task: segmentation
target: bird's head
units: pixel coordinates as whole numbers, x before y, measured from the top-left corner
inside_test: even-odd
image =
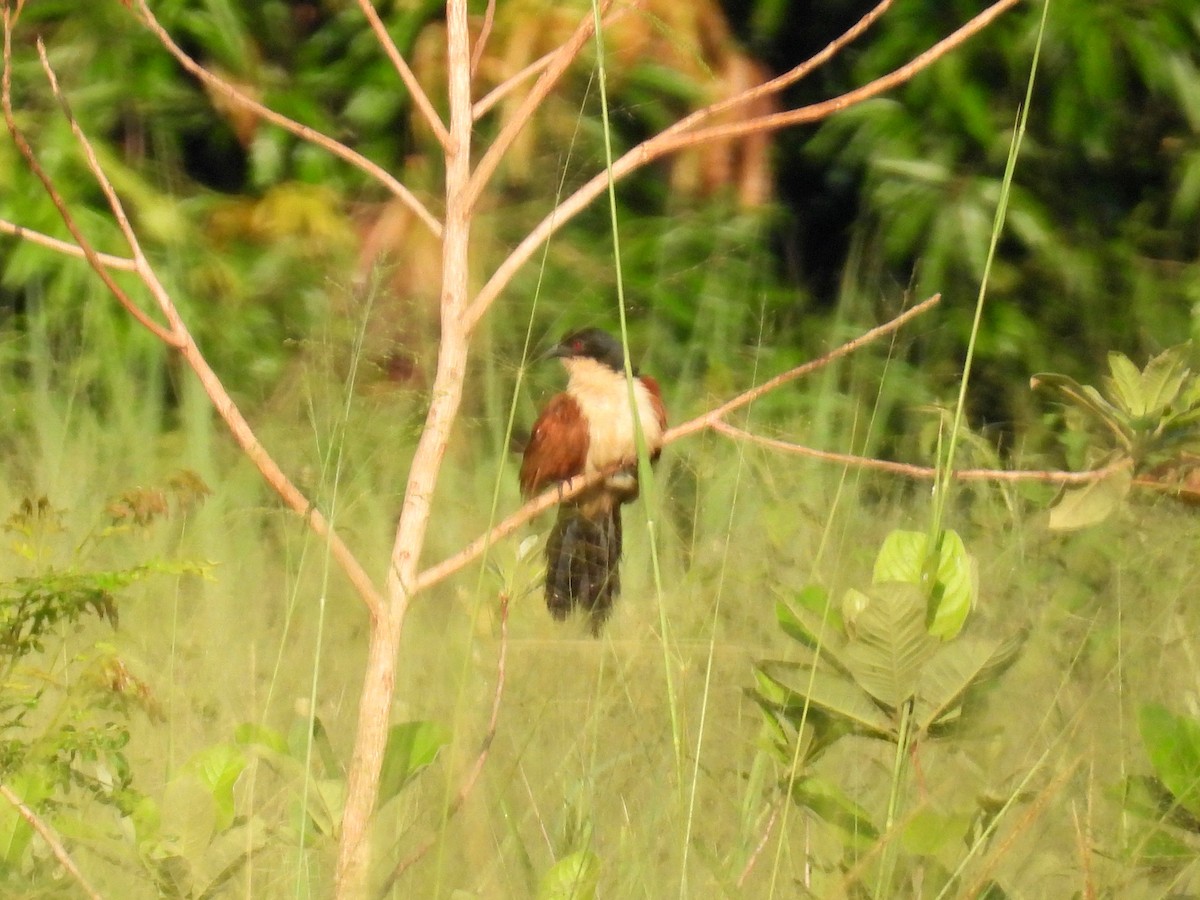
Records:
[[[588,328],[569,334],[545,354],[546,358],[560,358],[570,371],[573,360],[592,360],[616,372],[623,373],[625,364],[624,350],[621,342],[610,334],[598,328]]]

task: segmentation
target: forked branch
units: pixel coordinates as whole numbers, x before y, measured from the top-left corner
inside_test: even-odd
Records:
[[[78,250],[124,308],[166,345],[178,351],[193,371],[240,448],[259,470],[265,480],[292,510],[308,521],[314,532],[329,543],[330,551],[376,619],[384,615],[384,600],[363,567],[321,512],[294,485],[263,446],[195,342],[172,299],[146,257],[122,203],[88,139],[68,105],[40,39],[37,45],[41,62],[51,88],[81,148],[88,167],[103,192],[113,216],[132,251],[132,269],[155,300],[168,325],[164,327],[150,319],[113,280],[106,267],[79,230],[61,194],[48,174],[39,166],[12,113],[11,90],[11,42],[14,19],[8,0],[3,1],[3,72],[0,78],[0,102],[3,106],[6,124],[23,157],[38,176],[65,224],[78,241]]]
[[[149,9],[146,0],[135,0],[142,22],[172,56],[190,73],[211,90],[269,122],[304,140],[322,148],[375,179],[390,191],[422,221],[436,237],[441,235],[442,225],[413,193],[396,178],[380,166],[346,145],[312,128],[290,118],[257,101],[235,86],[203,66],[182,50]]]
[[[358,4],[369,24],[380,46],[388,57],[412,97],[415,104],[444,150],[448,148],[450,137],[445,125],[437,113],[424,90],[416,79],[412,71],[392,39],[371,0],[358,0]]]
[[[601,171],[555,208],[517,245],[475,297],[467,314],[467,328],[473,328],[518,271],[544,242],[584,209],[608,187],[609,179],[618,180],[662,156],[709,141],[739,136],[754,132],[769,132],[791,125],[815,122],[843,109],[883,93],[907,81],[987,26],[998,16],[1022,0],[1000,0],[910,62],[868,84],[835,98],[784,113],[759,117],[740,123],[690,130],[692,126],[709,117],[717,108],[724,109],[742,98],[726,100],[693,114],[689,130],[668,129],[629,150],[613,164],[611,174]],[[855,37],[884,10],[877,7],[846,33]],[[481,178],[491,174],[481,166],[472,181],[477,190]],[[849,38],[844,35],[830,46],[838,50]],[[826,60],[829,47],[813,58]],[[806,72],[811,70],[810,62],[803,64]]]

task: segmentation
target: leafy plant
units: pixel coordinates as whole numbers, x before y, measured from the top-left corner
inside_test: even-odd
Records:
[[[26,570],[0,582],[0,778],[37,814],[86,834],[103,828],[87,812],[94,803],[111,811],[110,827],[134,811],[144,799],[135,788],[124,750],[129,740],[128,719],[137,709],[154,718],[160,714],[151,685],[136,675],[115,647],[99,638],[85,638],[83,649],[72,649],[72,634],[85,631],[87,621],[94,618],[116,628],[120,592],[154,575],[199,575],[204,569],[193,564],[156,560],[124,568],[90,568],[85,559],[117,536],[171,514],[165,491],[141,489],[128,492],[108,505],[109,524],[78,541],[69,534],[62,515],[45,497],[23,500],[4,525],[15,567]],[[9,805],[0,803],[0,880],[25,881],[48,876],[44,860],[31,851],[33,827]],[[198,501],[208,489],[190,472],[171,483],[180,508]],[[161,502],[147,502],[150,496],[161,496]]]
[[[1144,824],[1131,848],[1132,861],[1137,864],[1175,873],[1194,863],[1200,843],[1200,720],[1189,716],[1177,715],[1159,704],[1147,704],[1139,710],[1138,728],[1153,771],[1153,776],[1131,777],[1126,781],[1123,800],[1125,808]]]
[[[1154,357],[1140,371],[1125,355],[1115,352],[1109,354],[1109,375],[1104,378],[1100,388],[1081,384],[1066,375],[1049,373],[1034,376],[1031,384],[1057,392],[1088,419],[1102,436],[1089,449],[1089,463],[1108,467],[1108,473],[1097,481],[1065,491],[1049,516],[1052,529],[1072,529],[1094,524],[1107,518],[1128,495],[1135,474],[1148,471],[1163,472],[1193,460],[1200,450],[1200,381],[1187,363],[1192,349],[1190,342],[1171,348]]]
[[[764,714],[776,756],[786,766],[786,781],[791,799],[828,824],[862,839],[875,837],[896,822],[899,770],[893,772],[893,798],[884,820],[870,814],[836,787],[812,774],[811,764],[844,737],[856,735],[893,744],[904,751],[924,737],[939,738],[953,734],[975,694],[990,684],[1015,660],[1022,643],[1021,635],[1006,639],[966,636],[959,634],[979,592],[975,564],[956,533],[944,532],[931,582],[927,560],[928,535],[897,530],[887,537],[876,560],[873,583],[865,589],[849,588],[837,605],[819,585],[805,588],[793,603],[779,602],[776,612],[780,627],[794,642],[791,660],[765,660],[757,664],[755,698]]]

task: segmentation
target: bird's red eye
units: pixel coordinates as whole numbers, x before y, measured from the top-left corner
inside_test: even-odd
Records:
[[[576,353],[581,353],[584,348],[583,341],[577,338],[572,341],[571,346],[572,351]]]

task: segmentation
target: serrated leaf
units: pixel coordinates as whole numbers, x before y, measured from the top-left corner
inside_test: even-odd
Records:
[[[936,647],[936,641],[927,632],[925,626],[925,601],[922,591],[912,584],[889,583],[873,586],[868,593],[871,602],[859,615],[855,623],[855,636],[848,644],[845,658],[857,684],[888,709],[895,710],[914,695],[921,669]]]
[[[1143,706],[1139,713],[1139,729],[1155,774],[1182,807],[1194,816],[1200,816],[1200,720],[1183,716],[1176,716],[1159,704]]]
[[[443,729],[435,723],[424,721],[415,721],[394,725],[389,731],[383,762],[378,797],[381,806],[397,794],[423,770],[433,762],[449,738]]]
[[[1108,518],[1120,505],[1129,493],[1132,485],[1132,472],[1130,467],[1122,467],[1099,479],[1081,486],[1067,489],[1056,505],[1050,510],[1048,525],[1051,530],[1075,530],[1097,524]]]

